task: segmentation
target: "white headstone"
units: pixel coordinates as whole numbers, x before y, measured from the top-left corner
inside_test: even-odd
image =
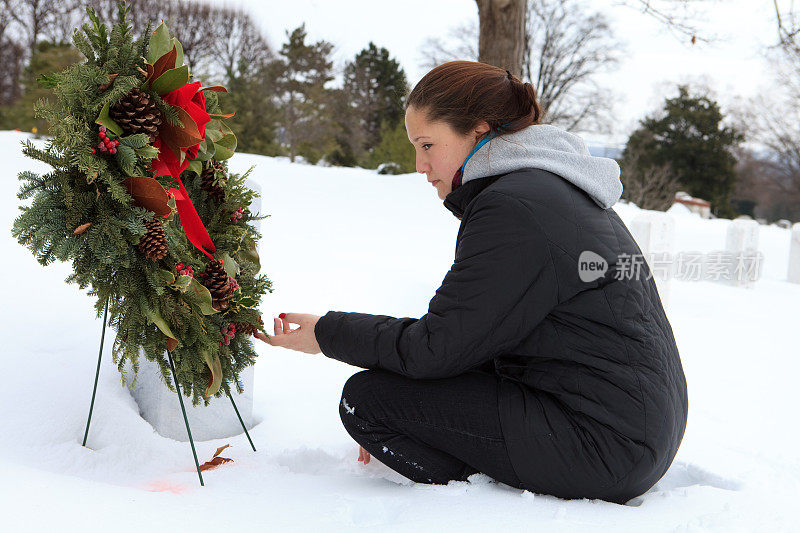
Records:
[[[646,212],[635,217],[631,224],[631,231],[640,248],[655,281],[662,303],[666,307],[669,301],[670,287],[670,281],[673,276],[674,270],[673,251],[675,228],[674,218],[666,213],[652,212]]]
[[[163,382],[159,365],[146,359],[143,352],[140,352],[136,384],[131,393],[139,407],[141,416],[162,436],[181,441],[189,440],[179,400],[175,392],[169,390]],[[193,406],[190,398],[182,396],[193,439],[197,441],[211,440],[235,436],[244,432],[232,404],[226,394],[220,398],[212,398],[207,408],[203,403]],[[239,374],[244,391],[241,395],[237,393],[235,386],[231,387],[231,394],[248,431],[253,427],[252,413],[253,409],[254,367],[250,365]],[[255,215],[260,215],[261,201],[260,196],[253,199],[249,210]],[[254,181],[247,179],[244,185],[260,194],[262,188]],[[128,361],[125,368],[129,381],[133,381],[133,367]],[[253,226],[260,232],[260,219],[252,222]]]
[[[759,245],[759,223],[754,220],[737,219],[732,221],[728,226],[726,236],[725,250],[708,255],[705,262],[706,272],[713,274],[712,280],[736,286],[749,287],[757,280],[761,272],[763,258],[758,249]]]
[[[791,229],[791,240],[789,256],[789,265],[787,278],[789,282],[800,284],[800,223],[795,223]]]
[[[180,441],[189,441],[188,434],[177,394],[166,387],[162,380],[161,372],[157,364],[146,359],[143,352],[139,352],[139,368],[135,387],[129,391],[139,407],[140,415],[162,436]],[[212,398],[207,408],[203,403],[193,406],[190,397],[182,396],[184,406],[194,441],[211,440],[235,436],[244,432],[229,397],[224,394],[221,398]],[[240,373],[240,379],[244,388],[243,394],[238,394],[234,385],[231,389],[232,396],[243,420],[249,431],[253,425],[252,419],[254,366],[249,366]],[[133,381],[133,369],[129,361],[124,368],[129,381]]]

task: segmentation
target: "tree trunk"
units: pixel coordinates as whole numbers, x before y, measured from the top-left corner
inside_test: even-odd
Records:
[[[479,12],[479,61],[501,67],[510,71],[516,76],[521,77],[525,44],[525,24],[526,0],[476,0]]]

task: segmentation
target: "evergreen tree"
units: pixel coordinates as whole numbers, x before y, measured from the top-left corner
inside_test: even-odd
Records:
[[[387,129],[392,130],[403,120],[404,114],[403,102],[408,89],[407,79],[403,70],[395,59],[391,59],[386,48],[378,48],[371,41],[367,47],[358,53],[354,59],[345,66],[344,75],[343,91],[350,104],[352,114],[344,117],[353,121],[345,128],[351,132],[357,128],[360,134],[352,137],[361,142],[361,146],[351,145],[354,152],[359,153],[363,150],[370,151],[381,141],[381,129],[385,122]]]
[[[389,122],[385,121],[380,131],[381,141],[368,156],[368,166],[372,169],[384,164],[380,173],[391,174],[397,174],[412,173],[416,171],[416,158],[414,150],[408,138],[404,123],[400,122],[393,126]]]
[[[273,156],[283,154],[277,138],[277,126],[281,117],[280,111],[276,106],[275,96],[277,88],[275,82],[274,65],[267,63],[250,64],[240,59],[239,69],[229,77],[227,85],[229,92],[225,98],[227,101],[226,106],[236,110],[235,119],[230,126],[237,139],[237,149],[243,152]]]
[[[333,45],[325,41],[306,44],[307,33],[304,24],[287,34],[288,41],[282,45],[275,65],[277,97],[278,106],[282,115],[282,139],[287,146],[291,162],[298,155],[302,155],[311,160],[318,159],[325,151],[325,144],[331,134],[330,103],[330,92],[324,85],[333,79],[331,53]]]
[[[711,201],[713,214],[724,217],[736,216],[736,211],[729,200],[734,190],[736,178],[734,150],[744,139],[744,135],[733,128],[722,125],[723,116],[717,103],[707,96],[690,94],[687,86],[680,85],[678,97],[666,99],[661,116],[650,116],[641,121],[641,129],[632,135],[628,142],[638,151],[638,167],[643,168],[663,168],[668,166],[682,188],[691,195]]]

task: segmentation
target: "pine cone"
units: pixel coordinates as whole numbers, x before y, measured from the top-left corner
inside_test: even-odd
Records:
[[[252,336],[259,330],[256,326],[247,322],[235,322],[236,334],[242,334],[248,337]]]
[[[166,235],[162,222],[155,217],[146,224],[147,232],[141,239],[138,245],[138,249],[148,258],[154,261],[162,259],[167,255],[168,251]]]
[[[224,167],[222,163],[214,160],[212,165],[205,164],[201,176],[201,188],[205,191],[218,202],[223,202],[225,195],[224,188],[219,184],[225,182],[226,179]],[[218,174],[220,176],[215,184],[215,178]]]
[[[225,270],[222,261],[218,260],[212,260],[207,265],[202,277],[202,284],[210,291],[212,298],[212,306],[219,310],[227,307],[227,301],[230,297],[232,293],[227,272]]]
[[[162,122],[162,114],[150,95],[136,87],[109,108],[109,115],[123,130],[127,134],[146,133],[149,137],[149,142],[152,143],[158,135],[159,128]]]

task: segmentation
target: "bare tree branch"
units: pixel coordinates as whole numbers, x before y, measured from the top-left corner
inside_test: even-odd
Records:
[[[611,109],[613,101],[610,91],[601,89],[594,79],[597,73],[612,70],[617,67],[623,46],[613,39],[613,33],[605,17],[599,13],[587,13],[584,6],[574,0],[530,0],[526,33],[527,39],[523,76],[532,81],[545,114],[544,120],[570,130],[576,130],[584,128],[607,129],[611,121],[603,119],[603,115]]]
[[[643,165],[641,161],[644,145],[649,141],[645,139],[638,147],[629,146],[620,164],[621,170],[621,180],[623,184],[623,198],[643,209],[664,211],[670,208],[674,202],[676,193],[680,187],[679,182],[670,165],[655,166]],[[648,135],[652,138],[652,134],[643,132],[644,135]]]
[[[612,122],[606,117],[614,104],[611,90],[601,88],[594,80],[596,74],[609,71],[617,66],[624,47],[613,39],[613,33],[604,16],[598,13],[588,15],[577,0],[529,0],[522,78],[532,81],[545,114],[545,120],[569,130],[592,129],[596,131],[607,130]],[[432,68],[439,64],[456,59],[477,60],[477,39],[478,29],[476,21],[468,21],[450,29],[447,38],[428,38],[419,51],[424,60],[421,66]]]
[[[700,29],[699,21],[706,20],[699,6],[711,4],[715,0],[618,0],[615,5],[638,9],[644,14],[651,17],[662,24],[680,40],[691,39],[692,44],[699,41],[708,43],[717,39],[716,35],[707,34]]]

